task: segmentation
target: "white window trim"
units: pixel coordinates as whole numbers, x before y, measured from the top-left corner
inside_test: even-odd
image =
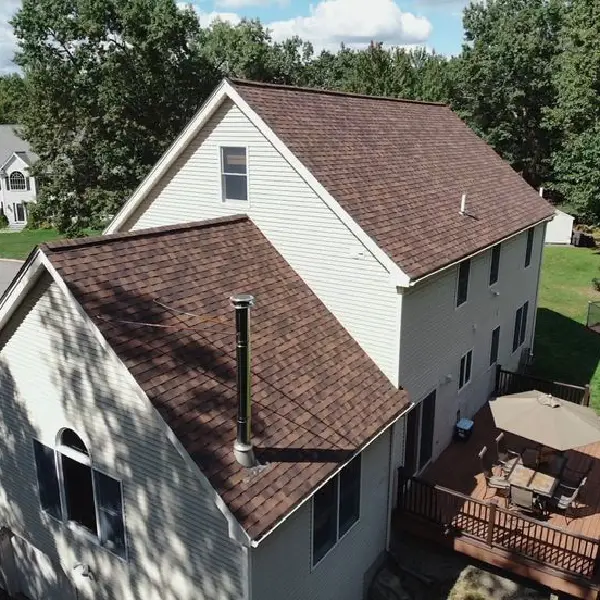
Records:
[[[240,144],[233,143],[229,144],[220,144],[217,146],[218,156],[218,168],[220,200],[222,204],[233,205],[241,207],[250,207],[251,198],[250,197],[250,155],[249,146],[245,144]],[[225,175],[223,168],[223,148],[237,148],[244,149],[246,153],[246,190],[247,200],[231,199],[225,198],[225,192],[223,182],[223,175]],[[232,174],[235,175],[244,176],[240,174]]]
[[[488,272],[488,288],[493,289],[499,282],[500,268],[502,260],[502,245],[503,244],[499,243],[495,245],[490,249],[489,257],[490,256]],[[498,267],[497,278],[495,282],[489,284],[493,261],[493,255],[495,248],[500,248],[499,252]]]
[[[521,309],[521,318],[519,324],[519,342],[517,346],[512,350],[511,354],[514,354],[520,350],[521,350],[524,345],[527,338],[527,332],[528,322],[530,314],[530,300],[525,300],[522,304],[515,309],[515,314],[513,322],[513,341],[511,341],[511,350],[513,345],[514,337],[514,329],[516,318],[517,312]],[[521,340],[521,332],[523,328],[523,310],[526,304],[528,305],[527,318],[525,328],[525,332]]]
[[[27,175],[21,171],[12,171],[8,176],[8,186],[7,184],[8,191],[15,191],[20,192],[27,191]],[[18,173],[19,173],[24,179],[23,178],[24,187],[14,188],[12,186],[11,178],[13,174]]]
[[[497,324],[496,326],[492,327],[491,331],[490,340],[490,354],[491,352],[491,344],[493,337],[493,333],[496,329],[500,329],[500,332],[498,340],[498,348],[496,360],[488,366],[488,371],[493,368],[497,366],[500,358],[500,343],[502,335],[502,328],[501,324]],[[488,357],[488,363],[489,361],[489,355]]]
[[[353,457],[347,464],[348,464],[358,456],[361,456],[360,460],[359,499],[359,510],[357,519],[341,537],[339,534],[339,509],[341,497],[340,494],[340,475],[345,467],[338,471],[332,479],[336,479],[337,493],[336,522],[336,541],[326,553],[315,563],[313,562],[314,542],[314,496],[323,486],[313,494],[311,501],[311,523],[310,546],[310,561],[311,567],[310,572],[312,573],[355,527],[360,523],[361,519],[363,504],[363,458],[362,453]],[[328,480],[325,485],[329,484]]]
[[[35,487],[41,512],[47,518],[65,527],[78,537],[92,543],[99,548],[106,551],[119,560],[127,563],[129,556],[123,485],[123,480],[101,469],[92,466],[91,457],[81,452],[59,444],[49,445],[37,438],[32,438],[32,449],[34,441],[53,450],[55,465],[59,487],[61,518],[57,519],[41,506],[41,500],[38,477],[35,462],[35,450],[33,451],[35,479]],[[63,471],[60,453],[73,460],[89,467],[91,471],[93,496],[97,530],[95,534],[83,526],[67,518],[67,507]],[[100,533],[100,525],[96,486],[94,470],[119,482],[121,495],[121,505],[125,545],[123,557],[107,546],[102,544]],[[58,435],[58,440],[64,429],[70,429],[79,435],[74,428],[62,428]],[[90,444],[85,439],[86,449]]]
[[[455,311],[459,310],[463,307],[468,304],[470,296],[471,277],[472,271],[472,262],[470,258],[467,258],[457,264],[456,277],[455,288],[454,301],[454,305]],[[469,273],[467,281],[467,288],[466,297],[464,301],[459,305],[457,305],[459,289],[460,281],[460,270],[461,266],[465,261],[469,261]]]
[[[458,386],[459,384],[458,390],[459,392],[463,390],[470,384],[472,380],[473,370],[474,352],[474,348],[471,348],[464,353],[461,357],[459,361],[459,371]],[[469,377],[466,381],[464,381],[462,386],[460,386],[461,365],[462,361],[470,352],[471,354],[471,366],[470,370]],[[466,360],[465,363],[466,366]]]
[[[533,255],[535,247],[535,226],[526,230],[525,235],[525,260],[527,257],[527,249],[529,236],[529,232],[531,232],[532,241],[531,254],[529,258],[529,263],[524,266],[524,269],[528,269],[532,265],[533,261]]]

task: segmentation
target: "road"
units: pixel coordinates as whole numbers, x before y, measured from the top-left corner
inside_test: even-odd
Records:
[[[9,285],[13,278],[20,268],[23,263],[22,261],[12,260],[0,260],[0,297]]]

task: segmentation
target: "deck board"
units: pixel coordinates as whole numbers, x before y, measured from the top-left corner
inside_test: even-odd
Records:
[[[422,475],[425,480],[460,492],[477,500],[490,500],[496,496],[494,490],[487,489],[478,458],[478,453],[484,445],[488,447],[488,452],[496,453],[495,438],[501,430],[496,429],[488,404],[475,415],[473,433],[470,439],[464,442],[453,442]],[[571,532],[585,535],[592,538],[600,538],[600,443],[595,443],[567,452],[567,468],[577,471],[585,471],[592,466],[587,483],[583,489],[578,503],[572,512],[574,519],[567,519],[561,514],[551,513],[546,522]],[[535,445],[531,441],[506,433],[505,440],[508,448],[518,451]],[[499,499],[500,506],[505,506],[504,499]]]

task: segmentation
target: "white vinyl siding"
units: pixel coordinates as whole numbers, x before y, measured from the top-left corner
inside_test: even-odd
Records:
[[[36,198],[36,185],[35,178],[28,176],[28,166],[20,157],[13,155],[12,159],[5,165],[5,174],[0,179],[0,205],[9,222],[9,228],[14,229],[21,229],[25,226],[27,218],[27,212],[26,203],[35,202]],[[17,189],[11,185],[11,177],[16,185],[18,179],[19,184]]]
[[[227,100],[213,116],[124,226],[122,231],[200,220],[245,212],[293,268],[332,312],[395,385],[398,380],[399,300],[386,270],[359,241],[281,155],[236,106]],[[249,202],[224,202],[221,195],[221,180],[220,147],[247,147],[248,189]]]
[[[390,429],[363,451],[362,468],[360,518],[319,563],[312,568],[311,551],[311,501],[305,503],[256,548],[252,550],[251,562],[252,566],[252,598],[258,600],[362,600],[366,574],[371,566],[380,558],[385,549],[387,518],[390,445]]]
[[[434,458],[438,455],[450,441],[458,413],[469,418],[486,402],[494,385],[494,370],[489,364],[491,331],[500,325],[498,364],[508,369],[516,369],[521,352],[512,353],[515,311],[529,301],[529,313],[523,347],[530,347],[533,332],[538,266],[542,249],[543,225],[537,227],[530,268],[523,268],[527,236],[526,232],[502,243],[498,282],[489,288],[490,252],[484,252],[471,259],[468,302],[458,310],[454,307],[458,270],[456,266],[422,281],[404,293],[402,303],[401,347],[400,356],[400,381],[410,394],[413,401],[421,401],[433,389],[437,389],[436,420],[434,439]],[[473,349],[471,382],[459,393],[460,359],[468,349]]]
[[[0,509],[0,522],[14,530],[18,565],[23,577],[24,593],[32,600],[72,600],[74,565],[81,562],[89,565],[96,579],[96,598],[107,600],[237,600],[245,598],[241,546],[228,537],[228,522],[216,506],[214,492],[193,466],[186,462],[163,432],[165,426],[115,356],[101,347],[88,322],[83,319],[48,275],[43,276],[0,335]],[[124,508],[128,561],[119,558],[93,540],[42,512],[38,493],[33,439],[52,447],[61,428],[72,427],[86,442],[94,468],[123,482]]]

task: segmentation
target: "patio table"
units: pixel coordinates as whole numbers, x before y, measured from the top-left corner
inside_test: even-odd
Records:
[[[534,491],[537,494],[548,498],[552,497],[559,483],[559,479],[550,475],[540,472],[520,464],[516,464],[508,477],[509,484]]]

